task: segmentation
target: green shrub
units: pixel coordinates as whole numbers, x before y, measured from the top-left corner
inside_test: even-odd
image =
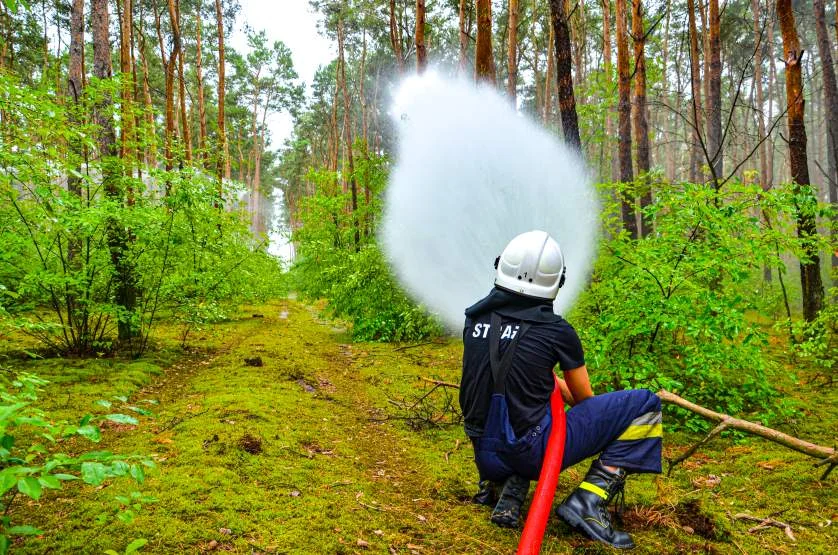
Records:
[[[137,424],[137,418],[121,413],[113,413],[97,417],[87,414],[76,425],[65,421],[55,421],[37,407],[37,390],[48,382],[31,374],[22,373],[12,380],[0,379],[0,510],[4,511],[0,521],[0,554],[6,553],[10,544],[9,536],[41,534],[40,530],[25,524],[13,524],[8,514],[9,506],[21,495],[38,501],[47,489],[61,490],[64,482],[78,480],[90,485],[97,486],[110,479],[123,477],[142,484],[145,477],[144,467],[154,467],[154,463],[148,457],[138,455],[122,456],[103,451],[91,451],[70,455],[58,450],[62,448],[78,452],[80,441],[98,442],[102,436],[96,423],[99,419],[124,424]],[[102,407],[110,408],[110,402],[101,402]]]
[[[139,160],[81,155],[98,150],[94,139],[102,133],[93,121],[74,121],[72,111],[88,112],[103,93],[117,93],[118,82],[92,81],[76,106],[61,104],[50,91],[21,86],[13,77],[0,72],[0,106],[19,131],[5,138],[0,156],[0,327],[29,334],[56,353],[87,355],[119,347],[136,357],[144,351],[158,312],[162,307],[184,324],[184,341],[190,330],[224,317],[230,305],[275,294],[281,269],[278,261],[266,252],[267,243],[254,237],[237,205],[242,187],[226,181],[221,191],[217,179],[191,166],[172,171],[142,166],[138,177]],[[140,128],[136,146],[140,150],[155,140],[153,130]],[[106,194],[104,184],[107,175],[117,175],[111,191]],[[119,300],[124,297],[133,298],[133,308]],[[121,344],[114,344],[117,329]]]
[[[753,276],[761,274],[762,266],[781,267],[777,252],[800,252],[800,245],[789,227],[794,204],[789,190],[781,189],[767,193],[756,187],[731,182],[718,192],[705,185],[685,184],[656,187],[655,202],[646,209],[646,216],[653,222],[654,232],[644,239],[632,240],[621,228],[619,202],[606,195],[604,214],[606,230],[590,285],[570,317],[582,337],[594,384],[609,390],[633,387],[666,388],[715,410],[734,414],[761,409],[764,420],[788,411],[765,376],[773,363],[767,351],[767,332],[749,316],[762,301],[752,288]],[[604,189],[631,192],[631,186],[608,184]],[[762,223],[761,214],[768,214],[772,221],[770,228]],[[702,428],[707,424],[691,419],[687,425]]]
[[[300,209],[301,226],[295,230],[293,238],[297,248],[297,256],[292,271],[292,284],[305,298],[314,299],[322,298],[328,300],[328,309],[336,316],[351,319],[353,338],[360,340],[395,341],[413,340],[441,333],[441,325],[409,298],[394,278],[375,239],[375,229],[381,206],[375,198],[386,181],[385,158],[371,156],[360,164],[356,171],[370,189],[371,200],[368,205],[364,196],[359,195],[359,206],[354,216],[347,208],[352,200],[350,194],[339,189],[337,175],[331,172],[311,172],[308,177],[317,187],[316,194],[305,198]],[[354,241],[357,228],[359,241]]]

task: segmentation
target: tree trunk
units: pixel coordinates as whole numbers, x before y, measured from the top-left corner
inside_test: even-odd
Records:
[[[425,41],[425,0],[416,0],[415,38],[416,57],[417,65],[417,73],[421,74],[425,71],[427,64],[427,57]]]
[[[724,172],[723,164],[721,110],[721,68],[720,19],[719,4],[718,0],[709,0],[709,53],[708,96],[707,101],[708,109],[707,132],[707,149],[710,156],[708,163],[712,168],[711,172],[714,178],[714,187],[718,188]]]
[[[192,162],[192,156],[191,131],[187,114],[186,103],[185,83],[184,60],[184,51],[180,26],[180,0],[169,0],[170,10],[170,17],[172,14],[172,5],[174,5],[174,13],[172,17],[172,38],[174,45],[170,57],[172,62],[177,56],[177,68],[178,72],[180,121],[181,129],[181,138],[184,148],[184,157],[187,162]]]
[[[513,106],[517,106],[517,79],[518,75],[517,58],[517,45],[518,39],[517,32],[519,17],[519,9],[518,0],[509,0],[508,8],[509,12],[508,17],[508,38],[507,61],[508,70],[507,87],[507,93],[511,101]]]
[[[625,184],[630,184],[634,180],[632,163],[631,132],[630,75],[627,31],[626,10],[626,0],[616,0],[615,10],[618,75],[618,91],[619,95],[618,112],[619,116],[618,133],[619,146],[618,150],[620,170],[620,181]],[[635,212],[634,196],[624,192],[621,207],[621,214],[624,227],[632,239],[637,239],[638,233]]]
[[[401,40],[396,18],[395,5],[395,0],[390,0],[389,5],[389,28],[390,38],[400,75],[404,73],[404,62],[401,45]]]
[[[224,35],[222,0],[215,0],[218,53],[217,114],[218,139],[216,150],[217,161],[216,166],[216,172],[218,180],[217,193],[219,200],[219,207],[223,206],[221,202],[223,192],[223,177],[229,178],[228,145],[225,128],[225,58]]]
[[[651,188],[649,176],[650,160],[649,131],[647,117],[646,86],[645,41],[641,0],[632,0],[632,33],[634,38],[635,71],[634,104],[633,120],[634,124],[634,141],[636,145],[637,172],[641,182],[640,201],[641,210],[651,204]],[[641,211],[641,236],[646,238],[651,232],[651,223],[646,215]]]
[[[833,63],[831,44],[828,30],[825,20],[824,0],[813,0],[818,46],[822,66],[824,105],[828,114],[826,118],[827,136],[827,176],[828,198],[833,207],[838,211],[838,88]],[[831,259],[833,268],[838,267],[838,253],[833,252]],[[833,240],[836,236],[836,216],[833,214]]]
[[[73,0],[70,21],[70,43],[68,85],[68,96],[73,101],[72,112],[72,123],[80,123],[81,117],[79,101],[83,91],[84,81],[84,0]],[[68,191],[77,197],[81,198],[81,179],[74,175],[68,175]],[[73,141],[70,146],[74,154],[81,157],[82,145],[77,141]],[[71,259],[78,249],[69,248],[69,255]]]
[[[703,108],[702,103],[700,68],[700,61],[698,47],[698,34],[695,15],[695,5],[694,0],[687,0],[689,24],[690,58],[690,76],[692,101],[691,106],[691,122],[693,129],[693,140],[690,153],[690,159],[689,180],[694,183],[704,179],[701,170],[704,158],[702,145],[703,141],[701,136]]]
[[[143,90],[144,114],[145,124],[146,128],[145,133],[150,139],[149,147],[145,150],[144,157],[146,164],[150,166],[156,166],[157,145],[156,136],[154,112],[150,88],[146,41],[143,25],[143,19],[141,16],[140,21],[140,28],[138,32],[140,39],[140,60],[143,73],[142,92]]]
[[[571,52],[570,33],[567,16],[563,0],[550,0],[551,20],[555,35],[555,50],[556,64],[557,90],[559,101],[559,108],[562,124],[563,133],[566,143],[572,148],[581,154],[581,144],[573,85],[571,63]]]
[[[468,40],[468,36],[466,26],[466,0],[460,0],[459,5],[459,73],[464,75],[467,64]]]
[[[475,65],[476,79],[479,81],[484,81],[493,85],[496,83],[495,70],[492,48],[492,23],[491,0],[476,0],[477,24],[477,35],[475,55]]]
[[[196,69],[197,91],[197,98],[199,118],[199,136],[198,147],[200,151],[200,157],[202,161],[202,165],[206,165],[208,157],[206,142],[207,128],[203,78],[202,61],[202,4],[199,2],[196,20]]]
[[[131,77],[132,73],[131,60],[131,40],[133,24],[132,17],[133,8],[131,0],[122,0],[122,11],[120,21],[120,56],[121,90],[121,157],[130,177],[132,153],[132,125],[133,121],[132,102],[133,91]]]
[[[108,223],[107,234],[108,244],[115,275],[115,304],[120,310],[121,314],[117,324],[119,341],[129,341],[134,334],[131,319],[136,301],[136,293],[130,260],[126,253],[128,238],[122,223],[112,218]],[[113,120],[110,114],[111,97],[105,94],[96,107],[95,120],[98,127],[98,141],[104,192],[116,204],[122,204],[123,198],[120,186],[121,170],[117,155],[116,140]],[[111,47],[109,41],[109,16],[107,0],[93,0],[91,6],[91,23],[94,55],[93,60],[93,75],[99,79],[108,79],[112,78],[111,55]]]
[[[357,182],[354,169],[353,148],[353,137],[351,121],[350,117],[351,113],[351,106],[346,79],[344,48],[345,39],[343,19],[339,19],[337,33],[338,40],[340,77],[340,84],[342,88],[344,108],[344,132],[346,144],[346,156],[349,174],[348,178],[351,190],[351,207],[353,219],[354,237],[354,246],[357,253],[360,249],[360,230],[357,212],[358,206],[358,199]]]
[[[611,34],[611,0],[601,0],[602,4],[603,30],[603,71],[605,75],[605,82],[609,88],[613,82],[612,77],[613,68],[612,63]],[[611,163],[611,181],[618,182],[619,174],[618,157],[614,156],[613,147],[614,125],[612,108],[608,106],[605,117],[606,127],[606,135],[603,140],[606,151]]]
[[[544,96],[543,117],[543,121],[545,125],[551,124],[553,113],[554,91],[556,84],[554,77],[555,63],[555,30],[551,22],[549,33],[547,51],[547,66],[545,74]]]
[[[756,101],[757,135],[758,146],[757,153],[759,159],[760,177],[760,186],[765,191],[771,190],[772,185],[769,178],[765,139],[766,135],[765,119],[763,114],[764,104],[764,96],[762,67],[763,63],[762,51],[763,37],[760,19],[762,14],[759,0],[751,0],[751,6],[753,13],[754,42],[760,46],[755,50],[754,67],[754,84]],[[763,279],[767,282],[771,282],[771,267],[766,264],[763,269]]]
[[[804,100],[801,62],[803,54],[797,34],[791,0],[777,0],[777,13],[781,28],[786,76],[787,113],[789,140],[789,156],[791,175],[795,189],[797,226],[798,236],[805,241],[804,250],[807,260],[800,262],[800,273],[803,298],[803,314],[806,321],[813,321],[822,307],[824,292],[820,274],[820,261],[817,247],[811,243],[817,234],[815,214],[817,199],[810,184],[806,147],[807,140],[804,121]]]

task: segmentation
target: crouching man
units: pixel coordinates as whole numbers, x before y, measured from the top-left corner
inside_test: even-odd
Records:
[[[530,231],[514,238],[496,261],[495,287],[488,295],[465,311],[463,370],[459,402],[464,415],[465,429],[473,444],[481,487],[473,501],[494,507],[491,519],[498,526],[517,527],[522,502],[527,494],[530,481],[538,479],[552,424],[550,398],[555,386],[553,370],[557,364],[563,375],[560,385],[566,403],[573,406],[566,413],[563,470],[591,456],[598,455],[581,484],[560,504],[556,512],[563,521],[591,538],[618,548],[632,548],[634,544],[628,533],[614,529],[607,506],[622,494],[627,473],[661,473],[661,401],[649,390],[631,390],[593,395],[578,334],[568,322],[554,313],[552,304],[565,279],[566,269],[559,244],[544,231]]]

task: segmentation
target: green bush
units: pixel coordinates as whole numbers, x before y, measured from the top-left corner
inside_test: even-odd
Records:
[[[375,229],[381,206],[376,198],[386,181],[385,158],[372,156],[367,160],[360,161],[356,172],[370,190],[370,204],[359,194],[359,208],[354,215],[350,209],[351,195],[338,187],[338,175],[331,172],[311,172],[308,177],[317,187],[316,193],[304,199],[300,210],[301,226],[294,231],[293,239],[297,247],[297,256],[292,271],[292,285],[307,299],[325,298],[332,315],[351,319],[353,338],[360,340],[395,341],[413,340],[441,333],[441,325],[407,296],[395,279],[375,240]],[[359,240],[356,244],[356,228]]]
[[[137,418],[126,414],[114,413],[101,416],[86,415],[76,424],[63,421],[55,421],[37,407],[37,390],[48,383],[32,374],[22,373],[12,380],[0,377],[0,509],[3,515],[0,519],[0,554],[6,553],[10,544],[9,536],[42,534],[40,530],[25,524],[13,524],[8,514],[9,506],[21,495],[38,501],[47,489],[61,490],[64,482],[78,480],[90,485],[97,486],[110,479],[123,477],[142,484],[145,477],[144,467],[154,467],[153,460],[140,455],[120,456],[104,451],[91,451],[70,455],[58,450],[62,448],[78,453],[80,441],[98,442],[102,436],[96,424],[97,420],[107,420],[122,424],[137,424]],[[110,402],[101,402],[101,407],[110,408]],[[123,510],[117,517],[125,521]]]
[[[237,205],[242,190],[234,183],[224,183],[221,191],[217,179],[191,166],[167,172],[131,159],[82,155],[98,151],[94,138],[102,134],[96,123],[73,117],[74,112],[88,113],[102,94],[118,92],[118,82],[91,82],[77,106],[60,104],[49,91],[24,87],[7,74],[0,74],[0,103],[8,120],[15,122],[18,132],[4,137],[0,155],[0,323],[0,328],[30,334],[55,353],[85,355],[111,351],[117,346],[135,356],[145,351],[159,309],[164,309],[184,324],[184,340],[191,329],[224,318],[229,305],[275,294],[281,269],[278,261],[266,252],[267,243],[254,237]],[[153,130],[140,128],[135,147],[140,150],[155,140]],[[133,308],[119,299],[132,298]],[[114,343],[118,331],[121,344]]]
[[[774,363],[767,351],[767,331],[751,317],[762,301],[753,289],[753,277],[761,274],[763,266],[781,267],[777,252],[801,252],[801,246],[789,226],[794,205],[792,194],[787,188],[766,193],[756,187],[729,182],[720,192],[704,185],[685,184],[656,187],[654,203],[646,209],[646,216],[652,221],[654,232],[644,239],[633,240],[621,229],[619,201],[604,194],[606,230],[590,285],[569,317],[581,334],[594,385],[609,390],[632,387],[665,388],[715,410],[734,414],[761,409],[764,420],[788,411],[765,376]],[[609,184],[602,189],[632,193],[632,186]],[[690,419],[688,426],[704,428],[705,423]],[[764,225],[764,214],[769,216],[772,226]]]

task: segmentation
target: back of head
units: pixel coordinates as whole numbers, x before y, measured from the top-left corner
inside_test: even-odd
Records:
[[[496,262],[496,272],[495,285],[512,292],[531,297],[553,300],[564,282],[565,270],[563,257],[558,243],[544,231],[534,230],[519,235],[510,241]]]

